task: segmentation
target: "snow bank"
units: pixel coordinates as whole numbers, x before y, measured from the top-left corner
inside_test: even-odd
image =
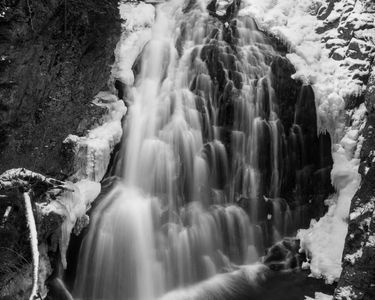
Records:
[[[121,120],[126,112],[125,103],[117,98],[118,97],[107,92],[100,92],[94,99],[93,104],[107,108],[108,113],[102,117],[102,125],[90,130],[86,136],[81,137],[74,135],[70,135],[65,139],[63,143],[73,145],[75,154],[74,163],[76,171],[72,178],[82,179],[86,179],[98,182],[103,178],[107,169],[110,159],[111,154],[116,144],[120,142],[122,135],[122,127]]]
[[[361,178],[358,173],[358,169],[360,161],[359,157],[361,146],[363,140],[360,133],[364,126],[363,122],[366,110],[363,103],[359,108],[352,112],[352,126],[346,129],[346,132],[340,143],[333,146],[333,156],[334,164],[331,173],[331,181],[337,192],[337,193],[325,202],[329,207],[327,214],[318,221],[312,220],[309,229],[303,230],[299,230],[297,236],[301,241],[301,250],[306,252],[310,260],[309,267],[313,276],[318,278],[323,277],[327,283],[331,283],[339,278],[342,269],[341,264],[341,260],[347,233],[349,213],[351,201],[361,182]]]

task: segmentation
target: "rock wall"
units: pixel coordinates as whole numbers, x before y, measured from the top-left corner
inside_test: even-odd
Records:
[[[125,113],[124,106],[113,94],[109,101],[103,92],[92,101],[99,91],[112,89],[107,85],[114,60],[114,51],[121,32],[121,25],[116,0],[95,1],[91,0],[55,0],[47,1],[25,0],[8,0],[0,2],[0,173],[11,168],[23,167],[60,179],[79,180],[86,176],[73,176],[77,171],[76,160],[71,156],[76,154],[75,148],[82,152],[78,146],[71,144],[72,151],[67,150],[66,137],[71,136],[82,143],[86,140],[94,141],[102,136],[103,122],[106,128],[114,124],[121,129],[121,117]],[[0,299],[25,299],[29,297],[32,278],[31,256],[22,194],[18,188],[6,188],[0,184]],[[82,204],[79,210],[84,213],[88,204],[76,200],[81,196],[85,198],[86,191],[75,193],[75,197],[66,197],[74,200],[59,212],[41,213],[40,205],[45,206],[59,204],[55,196],[49,198],[41,187],[32,180],[31,194],[39,241],[40,266],[39,271],[39,292],[43,298],[47,292],[44,281],[50,276],[55,277],[61,256],[57,250],[64,250],[60,243],[64,237],[64,223],[69,227],[65,238],[69,238],[71,228],[75,222],[75,212],[69,212],[69,209]],[[119,112],[113,112],[112,106],[119,108]],[[96,128],[89,137],[87,131]],[[49,282],[50,290],[54,283]],[[105,172],[106,165],[101,172]]]
[[[318,10],[318,18],[324,21],[324,26],[317,28],[317,32],[325,34],[324,41],[332,59],[339,61],[351,71],[353,81],[362,82],[364,91],[356,96],[346,100],[346,109],[350,110],[357,107],[364,101],[367,109],[366,125],[362,132],[364,140],[361,148],[359,173],[362,177],[362,182],[351,203],[349,218],[349,223],[342,260],[343,270],[333,299],[375,299],[375,259],[375,241],[374,234],[375,230],[374,217],[375,175],[374,159],[375,139],[374,129],[375,123],[375,78],[373,61],[375,49],[374,39],[375,35],[374,23],[375,5],[373,1],[363,0],[348,0],[342,1],[330,0]]]
[[[91,0],[58,0],[46,1],[24,0],[10,0],[0,3],[0,173],[10,168],[24,167],[40,173],[63,179],[69,176],[69,167],[61,154],[62,141],[70,134],[85,135],[86,130],[100,123],[106,108],[92,105],[93,96],[106,87],[114,57],[114,50],[120,34],[120,23],[116,0],[95,1]]]
[[[359,172],[362,177],[362,184],[352,200],[350,211],[348,233],[346,238],[342,261],[343,269],[337,288],[335,292],[334,299],[364,299],[369,300],[375,298],[375,150],[375,108],[375,95],[374,91],[375,83],[375,73],[373,72],[370,78],[367,89],[365,93],[365,101],[368,112],[365,128],[362,133],[364,140],[361,151],[361,163],[359,168]]]

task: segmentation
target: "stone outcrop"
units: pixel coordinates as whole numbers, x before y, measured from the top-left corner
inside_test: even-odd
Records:
[[[0,172],[14,167],[23,167],[58,178],[65,178],[71,175],[65,159],[61,154],[62,142],[69,134],[84,135],[87,130],[100,124],[107,109],[90,103],[94,96],[106,87],[114,57],[114,50],[120,34],[120,22],[116,0],[95,1],[67,0],[42,1],[26,0],[3,1],[0,5],[0,139]]]

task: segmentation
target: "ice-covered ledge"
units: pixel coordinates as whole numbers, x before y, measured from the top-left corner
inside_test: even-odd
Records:
[[[99,92],[94,99],[92,104],[106,108],[107,112],[101,119],[100,126],[90,129],[85,136],[69,135],[63,142],[65,151],[72,161],[73,167],[73,174],[69,179],[74,181],[84,179],[96,182],[100,182],[104,176],[109,165],[111,154],[116,144],[120,142],[122,135],[122,127],[121,120],[125,115],[127,110],[123,101],[118,99],[118,97],[108,92]]]

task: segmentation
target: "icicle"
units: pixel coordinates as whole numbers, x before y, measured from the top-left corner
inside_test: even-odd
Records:
[[[38,245],[37,233],[35,221],[30,198],[29,194],[26,191],[23,195],[24,197],[26,212],[26,216],[27,222],[30,232],[30,244],[32,252],[33,268],[33,284],[31,294],[29,298],[29,300],[33,300],[37,293],[38,281],[39,258]]]

